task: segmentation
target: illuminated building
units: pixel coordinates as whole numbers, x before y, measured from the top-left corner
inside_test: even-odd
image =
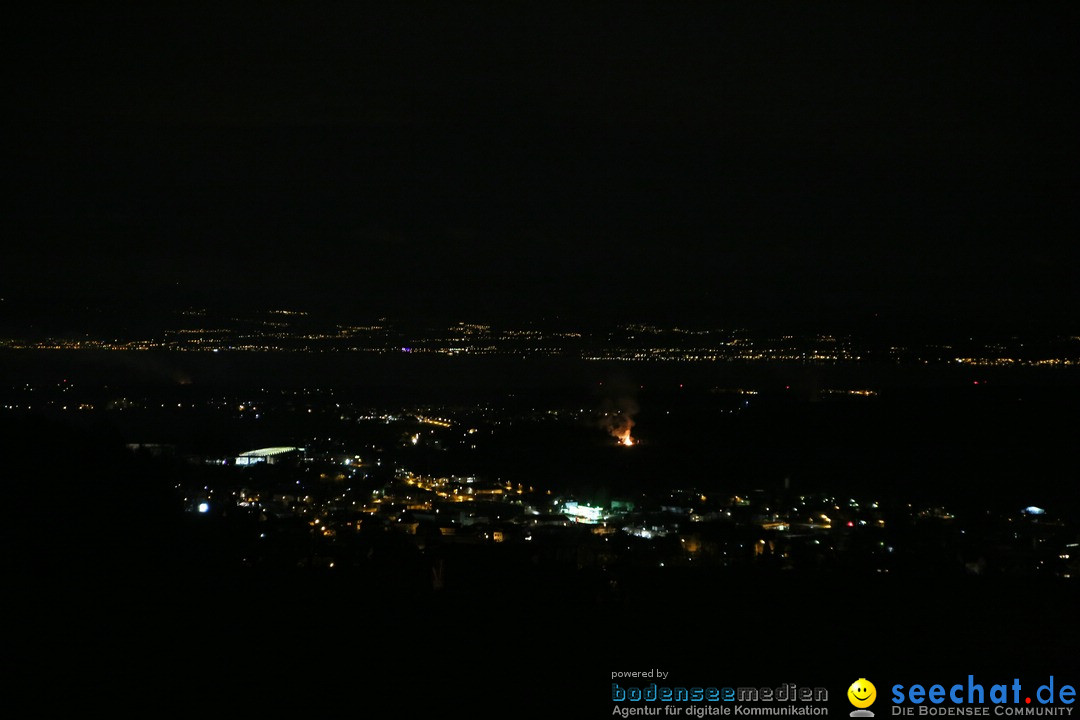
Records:
[[[236,457],[235,466],[247,466],[265,463],[270,465],[279,464],[296,459],[304,449],[290,446],[280,446],[257,449],[245,452]]]

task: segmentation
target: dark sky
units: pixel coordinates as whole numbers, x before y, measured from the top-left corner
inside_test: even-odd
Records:
[[[912,324],[967,323],[1011,328],[1046,322],[1075,333],[1080,306],[1077,160],[1077,10],[1069,4],[724,2],[574,3],[242,3],[42,4],[5,24],[4,161],[10,180],[3,207],[4,260],[0,273],[5,318],[72,314],[90,305],[146,314],[186,305],[296,307],[366,318],[388,315],[471,319],[674,320],[715,324],[858,323],[876,316]]]

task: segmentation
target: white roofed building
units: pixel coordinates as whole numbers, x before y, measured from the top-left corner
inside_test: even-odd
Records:
[[[242,453],[235,458],[235,466],[245,466],[263,463],[268,464],[277,464],[283,462],[295,460],[304,449],[292,446],[278,446],[252,450]]]

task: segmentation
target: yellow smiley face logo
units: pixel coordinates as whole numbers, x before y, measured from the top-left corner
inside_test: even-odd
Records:
[[[866,708],[873,704],[876,698],[876,689],[874,685],[864,678],[860,678],[849,687],[847,692],[848,698],[852,705],[857,708]]]

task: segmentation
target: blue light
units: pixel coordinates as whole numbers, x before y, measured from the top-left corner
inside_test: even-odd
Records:
[[[210,507],[208,503],[203,502],[198,505],[198,513],[207,513]]]

